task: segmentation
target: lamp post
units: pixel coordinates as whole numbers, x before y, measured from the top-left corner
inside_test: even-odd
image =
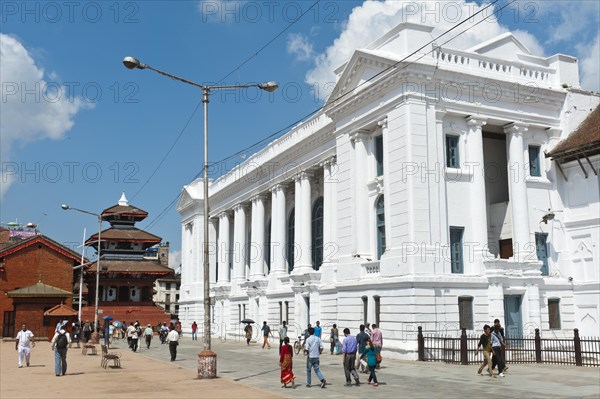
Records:
[[[137,59],[132,57],[124,57],[123,62],[124,66],[129,69],[149,69],[160,74],[189,85],[202,89],[202,99],[204,114],[204,153],[203,176],[204,221],[203,226],[204,230],[203,251],[204,300],[204,351],[211,351],[211,338],[210,333],[211,329],[210,310],[210,283],[209,262],[208,258],[209,248],[208,236],[209,216],[208,177],[208,108],[209,98],[211,90],[234,89],[243,89],[253,87],[257,87],[262,90],[269,92],[274,92],[278,87],[278,83],[272,82],[242,85],[215,85],[209,86],[193,82],[157,69],[141,62]],[[199,377],[204,378],[216,378],[216,360],[215,358],[214,373],[210,370],[206,375]]]

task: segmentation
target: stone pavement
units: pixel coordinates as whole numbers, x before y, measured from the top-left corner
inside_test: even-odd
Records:
[[[53,371],[53,353],[46,342],[38,343],[32,354],[32,367],[18,369],[14,342],[5,342],[0,345],[0,398],[52,398],[77,396],[76,392],[86,392],[85,398],[103,398],[156,395],[167,395],[180,398],[317,398],[321,399],[357,397],[380,398],[481,398],[486,397],[509,398],[600,398],[600,368],[541,365],[511,365],[506,377],[493,379],[475,374],[478,367],[392,360],[384,358],[382,368],[378,371],[379,387],[366,385],[367,374],[361,374],[362,386],[345,387],[341,356],[322,355],[321,368],[327,381],[326,389],[321,389],[313,373],[313,387],[306,388],[305,356],[299,355],[294,358],[294,372],[297,377],[297,389],[282,389],[279,382],[278,343],[274,343],[271,350],[262,350],[257,342],[248,346],[243,342],[213,340],[212,348],[218,355],[217,365],[219,378],[212,380],[197,380],[197,355],[202,349],[202,341],[190,341],[188,336],[184,336],[179,347],[177,360],[170,363],[168,345],[160,345],[156,336],[150,349],[141,348],[137,354],[128,350],[125,343],[115,343],[116,351],[123,353],[122,369],[101,369],[99,356],[82,356],[79,350],[74,349],[69,352],[69,369],[66,377],[55,377]]]

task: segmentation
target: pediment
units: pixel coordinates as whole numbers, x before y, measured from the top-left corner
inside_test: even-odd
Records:
[[[183,189],[180,196],[177,206],[177,211],[180,212],[196,202],[202,198],[198,198],[197,194],[194,189],[193,185],[194,183],[190,185],[186,185]]]
[[[335,100],[350,93],[356,94],[358,92],[363,90],[377,80],[376,76],[385,71],[398,62],[396,60],[364,50],[356,50],[348,62],[344,65],[340,76],[326,104],[330,104]]]
[[[492,57],[516,61],[519,59],[518,54],[522,54],[531,55],[531,51],[511,33],[508,32],[503,34],[468,49],[467,51]]]

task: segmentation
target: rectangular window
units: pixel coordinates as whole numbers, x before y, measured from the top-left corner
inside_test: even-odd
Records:
[[[165,297],[165,303],[166,305],[170,305],[171,301],[170,298],[170,294],[166,294]]]
[[[464,227],[450,227],[450,245],[451,267],[451,273],[464,273],[463,266],[463,237]]]
[[[289,322],[289,302],[287,301],[285,301],[285,320]]]
[[[459,136],[446,135],[446,166],[450,168],[460,168],[459,151]]]
[[[379,328],[380,324],[380,297],[378,296],[374,296],[373,299],[374,299],[375,309],[375,323]]]
[[[281,324],[283,320],[283,304],[280,300],[279,302],[279,323]]]
[[[366,324],[368,320],[368,297],[364,296],[362,297],[363,307],[363,324],[367,325]]]
[[[529,160],[529,164],[530,176],[541,176],[540,157],[540,146],[530,145],[528,148]]]
[[[171,290],[171,283],[166,283],[166,288],[164,288],[168,291]]]
[[[559,305],[560,301],[559,299],[549,299],[548,302],[549,325],[549,329],[561,329],[560,309]]]
[[[238,321],[240,321],[241,323],[242,317],[242,309],[241,304],[238,304]]]
[[[243,315],[242,313],[243,319],[246,319],[246,304],[243,304],[242,307]]]
[[[459,323],[461,329],[473,330],[473,297],[458,297],[459,315]]]
[[[376,176],[383,176],[384,171],[383,154],[383,136],[380,135],[374,138],[374,154],[376,162]]]
[[[548,267],[548,255],[547,238],[548,234],[544,233],[536,232],[535,234],[536,250],[538,260],[542,261],[543,264],[540,270],[543,276],[548,276],[549,272]]]

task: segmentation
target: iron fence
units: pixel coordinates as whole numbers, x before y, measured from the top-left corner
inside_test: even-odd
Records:
[[[541,338],[539,329],[535,329],[534,337],[506,337],[506,347],[504,351],[504,357],[508,363],[520,364],[535,363],[553,364],[600,367],[600,337],[580,337],[578,329],[574,329],[573,338]],[[422,327],[418,326],[418,358],[422,361],[439,361],[452,364],[476,364],[481,362],[483,358],[477,351],[479,336],[467,336],[466,329],[462,329],[460,337],[452,337],[440,335],[423,335]]]

